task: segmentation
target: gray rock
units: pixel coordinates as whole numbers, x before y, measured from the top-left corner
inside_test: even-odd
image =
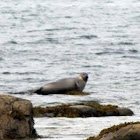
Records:
[[[133,113],[130,109],[123,107],[118,107],[117,109],[119,113],[120,116],[132,116],[133,114]]]
[[[27,138],[25,137],[36,135],[36,132],[34,128],[33,111],[32,103],[30,101],[15,97],[8,95],[0,95],[0,139],[11,138],[9,139],[20,138]]]
[[[95,116],[96,112],[96,110],[92,107],[84,105],[74,105],[69,107],[75,109],[79,111],[84,115],[90,117]]]

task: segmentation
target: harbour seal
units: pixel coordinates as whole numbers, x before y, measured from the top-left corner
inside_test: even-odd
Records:
[[[65,92],[68,91],[77,90],[82,91],[84,88],[88,79],[88,74],[86,73],[83,73],[79,74],[79,76],[74,78],[66,78],[58,80],[57,81],[46,84],[37,90],[36,89],[35,93],[43,95],[52,94],[56,94],[60,93],[60,94]]]

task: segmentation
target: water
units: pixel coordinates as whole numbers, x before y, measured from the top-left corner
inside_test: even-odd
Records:
[[[91,95],[79,97],[80,96],[52,95],[45,96],[37,95],[14,95],[16,96],[31,100],[34,106],[40,105],[45,106],[50,106],[65,103],[94,100],[98,101],[103,104],[113,104],[129,108],[133,110],[135,115],[131,117],[117,117],[85,118],[39,118],[35,119],[35,127],[40,135],[47,136],[43,139],[60,140],[83,140],[90,136],[96,135],[103,129],[109,127],[114,124],[118,124],[123,122],[136,121],[140,120],[140,102],[139,98],[140,84],[140,12],[140,4],[139,0],[119,0],[115,1],[111,0],[89,0],[85,1],[79,0],[45,0],[19,0],[2,0],[0,3],[0,82],[0,91],[1,93],[22,91],[39,87],[44,84],[60,78],[77,76],[81,72],[87,72],[89,75],[89,79],[85,89],[86,92],[91,92]]]

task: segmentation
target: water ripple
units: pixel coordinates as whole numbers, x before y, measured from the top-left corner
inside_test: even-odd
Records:
[[[4,71],[6,72],[2,72],[2,74],[7,75],[14,75],[12,74],[17,75],[29,75],[36,74],[34,75],[38,74],[37,75],[42,73],[38,72],[8,72]]]
[[[79,37],[81,38],[90,39],[94,38],[98,38],[98,36],[96,35],[83,35]]]
[[[135,43],[129,42],[119,42],[118,45],[124,45],[128,46],[131,45],[135,45]]]

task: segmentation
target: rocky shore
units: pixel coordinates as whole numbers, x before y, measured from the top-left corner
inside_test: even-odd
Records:
[[[8,95],[0,95],[0,139],[23,139],[37,138],[38,136],[35,129],[34,128],[34,122],[33,117],[69,117],[73,118],[78,117],[93,117],[114,116],[129,116],[133,115],[133,111],[127,108],[121,107],[119,107],[115,105],[104,105],[100,104],[97,102],[93,101],[87,102],[83,102],[71,104],[66,104],[50,107],[40,107],[42,106],[33,107],[31,102],[27,100],[15,97]],[[115,126],[110,127],[112,128],[104,129],[98,136],[89,138],[86,140],[130,140],[134,139],[135,140],[139,140],[140,136],[140,122],[135,122],[137,123],[126,123]],[[86,95],[89,93],[78,92],[72,91],[66,94],[77,95]]]

